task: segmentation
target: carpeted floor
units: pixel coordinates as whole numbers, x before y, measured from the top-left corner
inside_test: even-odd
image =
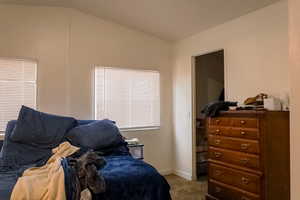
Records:
[[[201,180],[197,181],[189,181],[175,175],[169,175],[165,177],[171,186],[171,190],[172,200],[205,200],[205,195],[207,191],[207,182],[206,178],[201,178]]]

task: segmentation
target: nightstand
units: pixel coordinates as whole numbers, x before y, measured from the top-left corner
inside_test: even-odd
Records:
[[[141,160],[145,159],[144,158],[143,152],[144,150],[144,145],[142,144],[129,144],[127,145],[131,154],[133,158]]]

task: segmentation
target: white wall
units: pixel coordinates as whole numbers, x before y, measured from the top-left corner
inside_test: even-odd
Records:
[[[92,16],[71,9],[52,7],[36,7],[0,5],[0,57],[23,58],[34,59],[38,61],[38,97],[37,102],[39,110],[58,114],[69,115],[82,119],[93,119],[92,98],[92,71],[95,64],[100,65],[159,70],[161,74],[161,129],[155,131],[133,132],[126,133],[125,136],[132,137],[138,137],[145,145],[145,159],[163,172],[170,172],[172,167],[172,94],[170,44],[156,38]]]
[[[178,42],[175,46],[174,55],[173,89],[174,135],[174,166],[177,173],[191,179],[193,173],[192,160],[193,162],[192,145],[192,104],[192,57],[221,49],[225,49],[225,84],[226,96],[228,100],[237,101],[242,101],[250,96],[254,96],[260,92],[264,92],[272,95],[279,96],[283,93],[289,91],[288,62],[288,22],[287,1],[282,1],[234,20]]]
[[[66,73],[67,56],[69,31],[69,21],[67,15],[64,13],[69,11],[68,10],[57,8],[46,8],[30,7],[8,6],[0,6],[0,57],[17,57],[34,59],[38,61],[38,97],[37,101],[40,109],[47,111],[51,111],[55,113],[63,114],[67,112],[66,105],[66,81],[65,77]]]
[[[299,122],[300,114],[300,83],[299,79],[300,69],[300,14],[299,10],[300,8],[300,0],[289,0],[289,34],[290,66],[290,72],[291,78],[290,82],[291,86],[291,135],[290,139],[291,145],[291,200],[300,200],[300,192],[299,188],[300,182],[300,160],[299,162],[300,148],[299,144],[300,138],[300,126]]]

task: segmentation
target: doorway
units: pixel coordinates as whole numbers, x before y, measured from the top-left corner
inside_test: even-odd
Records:
[[[215,101],[225,101],[224,72],[224,50],[221,50],[206,54],[194,57],[194,110],[194,117],[193,121],[194,133],[194,153],[193,151],[194,159],[194,170],[195,178],[199,181],[205,181],[208,173],[208,137],[206,127],[206,120],[205,116],[200,111],[209,103]]]

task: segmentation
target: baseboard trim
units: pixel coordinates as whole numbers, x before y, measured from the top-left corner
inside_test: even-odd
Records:
[[[159,170],[159,173],[164,176],[168,175],[173,174],[173,170],[169,169],[165,170]]]
[[[192,179],[192,175],[189,173],[184,171],[178,170],[174,170],[173,173],[178,176],[191,181]]]

